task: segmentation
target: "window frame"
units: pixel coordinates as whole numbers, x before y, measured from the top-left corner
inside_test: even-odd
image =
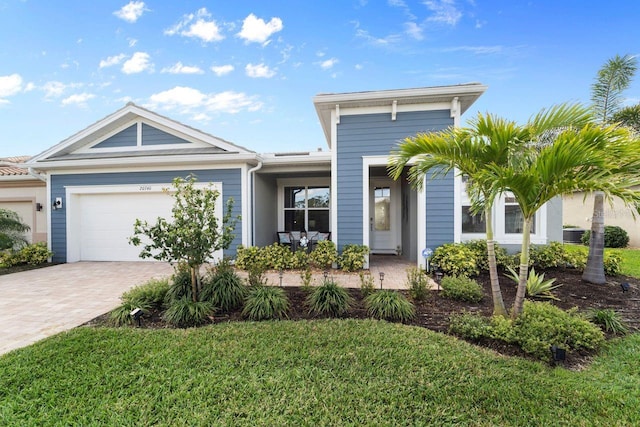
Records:
[[[304,224],[306,231],[326,231],[331,232],[331,214],[332,210],[331,203],[331,189],[329,177],[310,177],[306,178],[283,178],[277,180],[278,190],[278,230],[285,230],[285,210],[303,210],[298,208],[285,208],[285,187],[304,187],[305,191]],[[308,207],[308,192],[310,187],[321,188],[329,188],[329,206],[326,208]],[[328,230],[308,230],[309,211],[327,211],[328,215]]]

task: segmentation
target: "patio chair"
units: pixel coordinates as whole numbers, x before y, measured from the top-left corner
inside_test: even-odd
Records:
[[[277,232],[277,240],[280,245],[288,246],[291,250],[295,249],[293,247],[294,243],[290,232]]]

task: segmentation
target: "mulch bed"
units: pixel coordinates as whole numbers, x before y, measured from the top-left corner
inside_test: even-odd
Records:
[[[640,280],[630,277],[620,276],[610,279],[606,285],[596,285],[583,281],[580,273],[574,270],[557,269],[545,271],[545,278],[556,278],[556,282],[564,285],[553,291],[559,301],[549,301],[565,310],[576,306],[581,312],[593,308],[612,308],[619,312],[630,328],[636,331],[640,330]],[[425,301],[416,302],[416,318],[406,324],[427,328],[434,331],[447,333],[449,325],[449,319],[452,314],[466,312],[481,313],[489,317],[493,309],[488,275],[482,275],[476,279],[484,288],[485,297],[478,303],[470,303],[452,300],[444,297],[437,291],[430,291]],[[321,319],[327,317],[310,314],[305,304],[306,294],[305,290],[299,287],[284,287],[290,302],[289,320]],[[485,340],[473,343],[488,348],[501,354],[528,357],[519,347],[493,340]],[[356,302],[346,317],[362,319],[368,318],[359,289],[348,289]],[[161,319],[161,312],[155,311],[144,315],[141,328],[159,329],[157,328],[172,328]],[[503,296],[507,308],[511,306],[515,297],[516,287],[512,279],[502,276],[500,280]],[[590,355],[570,353],[565,366],[572,369],[579,369],[589,363]],[[221,314],[214,317],[211,323],[218,323],[234,321],[245,321],[239,309],[230,313]],[[108,315],[105,314],[87,323],[87,325],[108,325]],[[620,285],[625,282],[630,284],[629,291],[623,292]]]

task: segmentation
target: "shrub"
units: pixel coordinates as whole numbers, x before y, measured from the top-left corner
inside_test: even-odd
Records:
[[[289,309],[289,302],[283,289],[278,287],[259,285],[251,288],[245,302],[242,314],[251,320],[257,321],[271,319],[280,319],[286,317]]]
[[[516,334],[513,322],[510,318],[501,316],[493,316],[490,321],[489,336],[491,338],[500,340],[508,343],[512,343],[516,342]]]
[[[489,323],[486,318],[478,314],[474,314],[465,312],[459,314],[455,314],[450,317],[449,333],[456,335],[464,339],[473,340],[477,341],[478,340],[489,335]]]
[[[0,252],[0,267],[7,268],[14,266],[18,264],[20,260],[19,259],[12,250],[5,250]]]
[[[216,307],[223,311],[229,311],[241,306],[245,298],[247,289],[242,280],[225,259],[217,265],[215,269],[210,269],[207,275],[203,281],[203,286],[201,294],[201,299],[205,301],[210,301]]]
[[[337,262],[338,257],[335,243],[329,240],[324,240],[318,242],[309,257],[310,263],[314,266],[321,269],[327,269],[331,268],[333,264]]]
[[[389,290],[380,290],[368,295],[365,299],[365,304],[369,315],[375,318],[392,321],[399,321],[404,322],[415,318],[415,308],[413,304],[408,301],[406,297],[397,291]]]
[[[623,335],[628,333],[628,328],[625,323],[621,318],[618,312],[612,309],[592,309],[587,312],[586,319],[599,326],[603,331],[612,333],[618,335]]]
[[[530,250],[530,265],[541,269],[556,268],[554,267],[564,266],[566,257],[564,246],[559,242],[552,242],[546,245],[533,245]]]
[[[369,249],[367,245],[347,244],[344,248],[341,255],[338,258],[338,263],[343,271],[351,272],[363,269],[365,261],[365,256],[369,253]]]
[[[413,267],[407,270],[407,277],[409,293],[410,297],[415,301],[422,301],[427,298],[429,288],[428,284],[428,280],[422,269]]]
[[[573,250],[571,251],[565,251],[565,262],[567,266],[572,267],[581,271],[583,271],[586,265],[587,259],[588,254],[582,251]]]
[[[235,263],[235,266],[243,270],[249,270],[249,267],[259,265],[263,267],[263,271],[267,269],[266,263],[264,261],[264,257],[262,253],[261,248],[255,246],[245,247],[240,244],[237,248]]]
[[[288,263],[287,268],[294,269],[304,269],[308,268],[310,260],[310,254],[303,250],[299,250],[295,252],[292,252],[288,249],[290,256]]]
[[[175,271],[170,280],[170,286],[165,297],[165,301],[168,305],[174,301],[185,297],[192,300],[192,293],[191,274],[188,265],[184,263],[180,263],[175,267]]]
[[[163,304],[170,286],[168,277],[161,279],[151,279],[141,285],[135,287],[126,292],[121,297],[122,302],[129,302],[141,304],[146,304],[159,309]]]
[[[604,264],[604,271],[605,275],[610,276],[616,276],[620,274],[622,270],[622,259],[621,255],[614,253],[606,253],[603,260]]]
[[[528,274],[526,286],[526,294],[531,297],[545,298],[558,300],[551,291],[561,286],[561,284],[554,285],[555,279],[544,280],[545,274],[537,274],[534,267],[532,267]],[[519,283],[519,277],[517,272],[512,268],[508,266],[508,272],[506,275],[510,278],[517,284]]]
[[[339,316],[347,313],[353,304],[353,300],[346,289],[339,286],[335,281],[326,281],[320,286],[315,288],[309,295],[306,302],[309,307],[310,313],[320,314],[324,314],[332,316]]]
[[[46,242],[38,242],[40,243],[30,244],[23,247],[18,251],[17,251],[15,256],[17,257],[20,263],[25,263],[31,265],[37,265],[41,264],[46,263],[53,254],[48,248]]]
[[[374,279],[369,271],[359,271],[360,283],[360,289],[362,297],[364,298],[371,294],[375,292]]]
[[[116,326],[132,325],[134,321],[130,314],[134,309],[139,308],[144,312],[156,308],[161,308],[169,288],[169,279],[151,279],[141,285],[136,286],[125,292],[120,297],[122,304],[109,312],[109,316],[112,323]]]
[[[278,243],[274,243],[271,245],[261,248],[260,253],[260,262],[264,264],[265,269],[280,270],[284,270],[290,268],[293,263],[293,253],[288,246],[281,245]]]
[[[604,246],[608,248],[623,248],[627,246],[629,242],[629,238],[628,234],[625,230],[618,226],[614,226],[606,225],[604,228]],[[589,245],[590,235],[591,231],[588,230],[582,235],[581,242],[586,245]]]
[[[473,252],[476,265],[480,272],[488,272],[489,270],[488,256],[487,245],[487,241],[483,239],[477,239],[462,243],[463,246],[468,248]],[[501,247],[496,243],[494,243],[495,249],[496,263],[498,267],[506,267],[511,265],[512,257],[507,252],[505,248]]]
[[[215,306],[209,301],[193,301],[187,296],[171,301],[162,318],[170,324],[179,328],[198,326],[206,323],[215,312]]]
[[[305,292],[310,292],[312,288],[311,284],[312,280],[312,274],[311,270],[307,265],[307,268],[306,268],[300,272],[300,276],[302,283],[302,287]]]
[[[483,291],[481,286],[474,280],[464,276],[445,276],[441,281],[442,295],[452,299],[470,302],[479,302],[483,297]]]
[[[434,253],[431,259],[431,264],[435,267],[439,268],[445,275],[464,276],[469,277],[478,275],[478,268],[475,259],[475,252],[470,248],[458,243],[447,243],[435,249]]]
[[[537,302],[525,301],[523,312],[513,323],[515,330],[514,334],[518,343],[524,351],[544,360],[549,357],[549,346],[554,345],[562,346],[569,350],[596,350],[604,343],[604,336],[601,330],[595,325],[578,315],[576,309],[564,311],[547,302]]]

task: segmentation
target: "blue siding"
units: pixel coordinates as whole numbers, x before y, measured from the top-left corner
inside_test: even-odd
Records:
[[[143,123],[142,126],[142,145],[154,145],[177,144],[189,144],[189,142],[185,140],[180,138]]]
[[[137,145],[137,125],[135,124],[110,137],[98,144],[92,148],[104,148],[127,147],[132,147]]]
[[[451,172],[442,178],[432,179],[428,177],[425,189],[426,203],[426,247],[435,248],[445,243],[449,243],[454,241],[454,173]]]
[[[391,113],[341,116],[340,123],[337,127],[337,144],[338,218],[338,246],[340,250],[347,243],[363,243],[362,229],[363,208],[362,203],[362,157],[373,155],[388,155],[398,142],[419,132],[431,132],[441,130],[454,124],[449,110],[439,110],[397,113],[396,121],[391,121]],[[443,213],[442,207],[427,218],[435,223],[442,220],[437,215]],[[451,206],[448,215],[452,216],[453,206]]]
[[[66,211],[65,188],[67,186],[148,184],[169,183],[176,177],[187,177],[191,172],[195,174],[200,182],[221,182],[223,186],[222,191],[224,204],[232,197],[234,202],[232,215],[236,216],[240,215],[242,210],[241,179],[241,169],[225,169],[221,170],[171,171],[88,174],[51,175],[51,197],[53,201],[57,197],[63,197],[63,209],[51,210],[51,233],[53,257],[53,262],[66,262],[67,243],[66,238]],[[229,249],[224,251],[225,256],[235,256],[237,246],[242,243],[242,223],[238,221],[235,231],[235,238]]]

